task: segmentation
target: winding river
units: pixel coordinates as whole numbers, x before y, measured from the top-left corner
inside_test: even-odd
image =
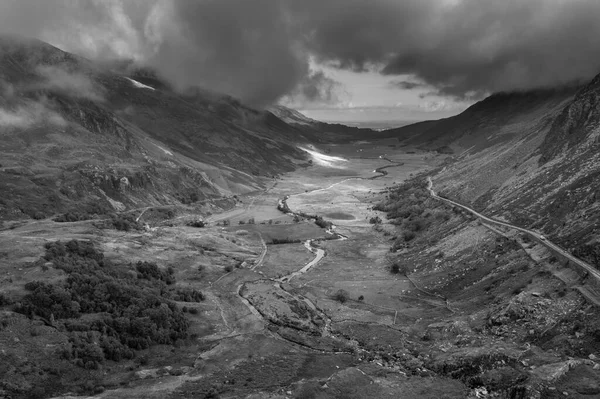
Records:
[[[298,211],[293,211],[288,207],[287,200],[292,196],[288,195],[278,201],[278,209],[283,212],[289,215],[323,222],[328,225],[326,232],[331,238],[319,238],[309,239],[304,242],[305,248],[316,256],[300,269],[287,275],[277,279],[267,278],[265,280],[272,281],[277,289],[281,290],[290,296],[305,303],[312,309],[321,315],[326,322],[321,332],[323,336],[329,335],[329,328],[331,321],[327,315],[321,310],[309,299],[299,294],[293,294],[284,289],[281,284],[288,283],[294,278],[306,273],[320,262],[326,255],[326,251],[318,246],[317,243],[324,240],[348,240],[347,236],[335,231],[336,226],[329,222],[324,221],[319,215],[311,215]],[[372,180],[386,176],[388,173],[384,169],[400,166],[405,163],[395,162],[387,158],[380,157],[393,164],[380,167],[373,171],[379,175],[366,178],[364,177],[355,177],[342,180],[327,187],[313,190],[292,195],[303,195],[330,189],[338,185],[351,180]],[[256,316],[266,320],[265,316],[252,304],[253,303],[241,294],[245,283],[237,285],[236,293],[245,306]]]

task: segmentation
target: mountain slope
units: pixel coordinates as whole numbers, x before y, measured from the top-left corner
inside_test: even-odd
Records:
[[[501,93],[495,94],[475,104],[460,114],[456,116],[435,121],[428,121],[395,129],[389,132],[393,132],[407,144],[415,145],[427,149],[438,149],[449,146],[459,151],[471,148],[478,150],[521,136],[526,133],[539,131],[545,129],[549,119],[571,99],[578,88],[572,87],[557,89],[550,89],[519,93]]]
[[[270,113],[254,110],[229,97],[198,89],[182,94],[173,91],[150,72],[95,64],[83,58],[67,53],[40,41],[2,36],[0,40],[0,147],[0,185],[4,194],[0,200],[0,218],[40,217],[88,206],[98,211],[120,210],[159,204],[186,203],[256,190],[264,184],[264,178],[292,169],[306,157],[295,145],[310,140],[310,132],[303,132],[285,123]]]
[[[456,149],[470,149],[458,157],[454,157],[434,179],[436,185],[445,195],[476,208],[489,216],[494,216],[524,227],[534,228],[547,235],[567,249],[600,267],[600,247],[599,243],[600,207],[597,199],[600,188],[600,158],[598,137],[600,133],[600,113],[598,108],[600,96],[600,75],[572,95],[568,90],[540,93],[522,93],[514,97],[503,95],[484,100],[450,121],[438,121],[424,135],[415,137],[406,141],[431,148],[444,143]],[[495,103],[494,107],[485,108],[486,104]],[[478,114],[477,119],[471,119],[476,110]],[[449,133],[444,135],[445,127]]]
[[[398,138],[398,133],[394,130],[388,130],[380,131],[367,128],[362,128],[340,124],[321,122],[307,117],[295,110],[280,105],[269,107],[269,111],[280,119],[293,126],[300,131],[313,142],[336,143],[345,143],[353,141],[368,140],[374,140],[392,138]]]

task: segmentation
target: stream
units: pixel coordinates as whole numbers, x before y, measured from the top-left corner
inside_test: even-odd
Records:
[[[325,324],[322,329],[321,336],[330,336],[329,330],[331,319],[308,298],[298,294],[292,294],[282,287],[282,283],[289,283],[293,278],[306,273],[320,262],[326,255],[326,251],[315,244],[319,241],[328,240],[344,241],[349,237],[335,231],[336,226],[329,222],[325,222],[328,226],[326,233],[330,235],[330,238],[319,238],[309,239],[304,242],[304,247],[316,256],[309,262],[300,269],[285,276],[275,279],[264,279],[274,282],[274,287],[282,291],[296,300],[302,301],[325,320]],[[372,180],[386,176],[388,173],[384,169],[403,165],[404,163],[395,162],[387,158],[380,157],[393,164],[376,168],[373,172],[379,174],[371,177],[355,177],[342,180],[327,187],[292,195],[301,195],[321,191],[328,190],[335,186],[351,180]],[[286,201],[292,196],[288,195],[278,201],[278,209],[283,212],[291,216],[296,216],[316,221],[323,219],[317,215],[311,215],[300,212],[291,211]],[[236,292],[238,296],[251,313],[264,320],[266,320],[265,316],[245,297],[241,294],[246,283],[242,283],[237,286]]]

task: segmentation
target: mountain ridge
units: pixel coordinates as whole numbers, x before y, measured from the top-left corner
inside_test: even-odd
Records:
[[[0,178],[8,194],[1,199],[0,214],[2,218],[43,217],[77,208],[80,202],[99,202],[106,211],[169,203],[190,203],[191,199],[217,198],[260,189],[273,175],[292,170],[307,160],[306,154],[296,146],[311,140],[312,131],[302,131],[285,123],[269,112],[254,110],[231,97],[198,89],[177,93],[150,70],[99,65],[38,40],[1,36],[0,42],[0,123],[4,128],[4,142],[0,147],[2,162]]]

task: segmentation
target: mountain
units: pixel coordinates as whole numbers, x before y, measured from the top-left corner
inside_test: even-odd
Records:
[[[295,110],[286,107],[281,105],[277,105],[269,108],[270,112],[282,120],[289,124],[308,125],[312,125],[321,123],[313,119],[307,117],[301,113]]]
[[[271,113],[250,108],[231,97],[198,89],[191,89],[184,93],[174,91],[151,70],[122,65],[102,65],[66,52],[40,41],[5,36],[0,38],[0,122],[2,138],[0,146],[0,183],[3,193],[0,203],[0,218],[42,217],[88,207],[95,213],[171,203],[198,204],[202,201],[256,190],[264,186],[266,178],[295,168],[306,156],[296,145],[314,140],[315,131],[299,129],[286,123]]]
[[[344,143],[353,141],[394,138],[398,136],[396,130],[376,130],[369,128],[364,128],[334,123],[326,123],[309,118],[297,111],[280,105],[269,107],[269,111],[280,119],[293,126],[302,132],[314,142],[335,143]]]
[[[583,87],[496,94],[474,105],[463,113],[451,118],[414,125],[395,130],[399,141],[428,149],[445,149],[454,154],[434,178],[436,188],[449,197],[470,205],[486,214],[526,227],[537,229],[564,247],[600,267],[600,232],[597,227],[600,223],[598,195],[600,188],[600,108],[600,75]]]
[[[494,94],[470,107],[462,113],[452,117],[434,121],[427,121],[387,131],[396,133],[397,137],[404,138],[406,144],[416,145],[428,149],[439,149],[448,146],[458,151],[470,148],[481,149],[506,141],[529,132],[543,130],[553,114],[564,107],[566,101],[570,100],[576,91],[578,87],[565,87],[557,89],[543,89],[526,92],[500,93]]]

